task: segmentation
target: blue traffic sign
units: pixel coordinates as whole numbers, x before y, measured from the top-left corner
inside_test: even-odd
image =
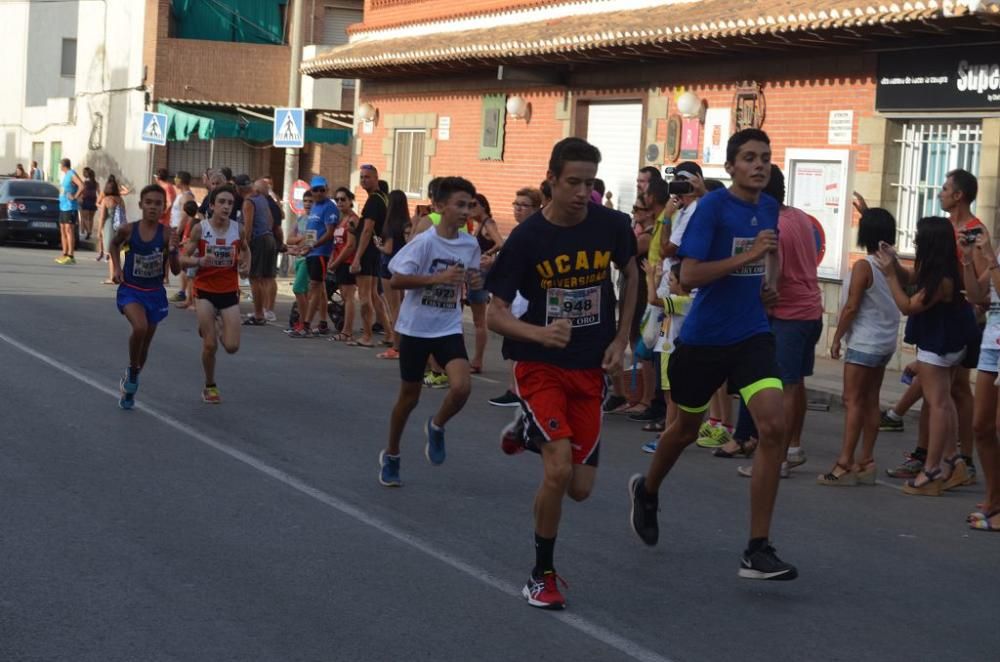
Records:
[[[162,146],[166,145],[167,139],[167,134],[168,118],[166,114],[151,112],[143,112],[142,123],[141,141],[145,143]]]
[[[304,148],[304,136],[305,132],[304,117],[304,110],[300,108],[276,108],[274,117],[273,134],[273,146],[281,148]]]

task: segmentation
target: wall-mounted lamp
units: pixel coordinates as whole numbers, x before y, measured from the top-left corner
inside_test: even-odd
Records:
[[[530,122],[531,110],[531,104],[525,99],[518,95],[514,95],[507,98],[506,105],[507,114],[514,119],[523,119],[527,122]]]
[[[693,118],[700,117],[703,111],[703,102],[696,94],[690,91],[685,91],[676,101],[677,108],[681,115],[686,118]]]
[[[368,102],[364,102],[358,108],[356,114],[359,119],[365,122],[373,122],[377,119],[378,112],[374,105]]]

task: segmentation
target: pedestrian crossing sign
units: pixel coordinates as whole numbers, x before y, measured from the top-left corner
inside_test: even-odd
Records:
[[[142,123],[141,141],[144,143],[162,146],[166,145],[168,118],[166,114],[151,112],[143,112]]]
[[[276,108],[274,117],[273,146],[280,148],[304,148],[304,135],[305,131],[304,118],[304,110],[300,108]]]

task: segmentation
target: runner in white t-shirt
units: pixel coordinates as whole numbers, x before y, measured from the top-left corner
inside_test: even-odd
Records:
[[[449,390],[437,413],[427,421],[425,455],[432,465],[441,465],[445,459],[444,425],[462,409],[470,393],[471,372],[463,337],[461,299],[464,283],[472,290],[482,289],[482,278],[478,271],[480,248],[475,238],[468,234],[460,234],[458,229],[466,224],[475,189],[469,181],[458,177],[441,178],[434,194],[434,203],[441,215],[440,223],[427,231],[417,235],[390,261],[388,268],[392,275],[390,283],[394,289],[406,290],[394,329],[400,334],[399,363],[402,382],[398,399],[392,411],[387,448],[379,453],[380,474],[379,481],[383,486],[400,486],[400,439],[409,416],[419,401],[427,361],[432,355],[448,376]]]

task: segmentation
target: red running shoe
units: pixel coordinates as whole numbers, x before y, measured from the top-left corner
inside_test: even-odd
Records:
[[[501,448],[503,453],[507,455],[513,455],[521,453],[525,450],[524,434],[524,421],[522,412],[519,406],[515,415],[514,420],[504,427],[501,433]]]
[[[568,584],[553,571],[543,573],[542,578],[537,578],[532,574],[522,590],[522,594],[530,606],[544,609],[559,610],[566,608],[566,601],[559,589],[558,583],[562,584],[564,588],[568,588]]]

